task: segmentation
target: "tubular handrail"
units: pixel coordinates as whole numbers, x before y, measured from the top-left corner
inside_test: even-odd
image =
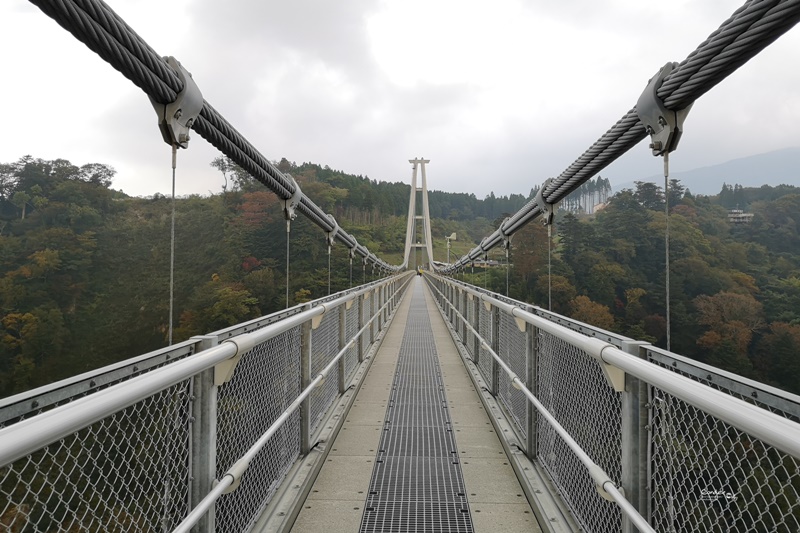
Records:
[[[213,347],[181,360],[110,387],[4,428],[0,430],[0,466],[8,464],[110,415],[208,369],[228,359],[244,354],[256,346],[315,317],[323,315],[326,311],[347,303],[366,293],[413,273],[407,272],[390,277],[379,283],[316,306],[258,330],[228,339]]]
[[[322,384],[329,373],[339,361],[380,315],[392,302],[388,299],[352,338],[331,360],[308,385],[276,419],[255,443],[250,447],[246,453],[235,462],[215,485],[213,489],[186,517],[173,531],[173,533],[188,533],[191,529],[211,507],[222,494],[233,491],[237,488],[242,476],[249,466],[253,459],[296,410],[300,407],[305,399],[311,394],[314,389]],[[412,278],[410,276],[397,291],[401,294]]]
[[[596,464],[580,445],[526,386],[524,381],[512,370],[473,327],[463,315],[437,287],[429,283],[429,286],[439,294],[451,309],[459,320],[481,341],[482,346],[509,377],[512,385],[515,389],[520,390],[576,456],[585,467],[594,482],[599,493],[605,498],[615,502],[623,513],[633,521],[642,532],[655,533],[654,530],[617,488],[617,486],[600,465]]]
[[[598,339],[586,336],[483,293],[464,285],[457,284],[448,278],[429,272],[425,273],[430,276],[467,292],[513,317],[553,335],[586,352],[601,363],[612,366],[661,389],[667,393],[694,406],[790,455],[800,458],[800,424],[740,399],[627,353],[613,345]]]

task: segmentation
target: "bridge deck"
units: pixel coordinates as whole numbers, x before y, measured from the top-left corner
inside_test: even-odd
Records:
[[[413,531],[421,523],[397,519],[397,514],[416,514],[432,524],[424,530],[449,531],[529,531],[540,531],[535,518],[443,321],[422,279],[417,277],[405,298],[374,360],[336,441],[330,444],[331,451],[292,530],[297,533],[327,531]],[[411,487],[402,491],[411,500],[423,494],[429,495],[425,502],[402,502],[376,503],[372,478],[384,464],[376,465],[376,461],[392,461],[379,451],[385,427],[393,422],[387,411],[388,405],[410,400],[392,397],[393,387],[407,379],[418,380],[420,373],[404,364],[402,357],[415,357],[422,351],[431,353],[433,366],[426,367],[425,375],[438,364],[441,370],[442,389],[432,401],[445,395],[447,408],[437,428],[433,428],[429,413],[416,417],[417,431],[441,431],[454,436],[459,460],[445,459],[449,466],[455,463],[463,475],[464,495],[459,492],[454,505],[468,507],[469,513],[447,516],[444,501],[455,501],[439,487]],[[426,444],[402,453],[404,465],[412,464],[416,472],[395,472],[397,479],[387,479],[387,472],[381,472],[383,484],[425,484],[442,477],[431,464],[441,464],[441,456],[426,438]],[[382,515],[384,521],[378,524],[364,519],[366,505],[371,506],[367,514],[379,511],[378,507],[389,505],[398,510]],[[431,328],[433,337],[420,342],[418,327]],[[419,395],[412,401],[417,409],[424,400]],[[452,530],[454,518],[458,518],[459,527]],[[420,386],[411,385],[418,393]]]

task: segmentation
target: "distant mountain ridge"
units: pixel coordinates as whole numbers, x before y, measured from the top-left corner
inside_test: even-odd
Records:
[[[673,172],[669,177],[677,179],[694,194],[715,195],[719,193],[724,183],[731,185],[739,184],[745,187],[759,187],[766,184],[774,186],[782,184],[800,186],[800,147],[794,147],[736,159],[721,164],[680,172]],[[633,181],[612,186],[615,193],[623,189],[636,189]],[[637,181],[653,182],[663,184],[663,176],[653,175]]]

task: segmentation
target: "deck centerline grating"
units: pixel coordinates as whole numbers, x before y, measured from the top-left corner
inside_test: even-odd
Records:
[[[403,336],[382,432],[359,533],[389,532],[394,533],[418,532],[473,533],[473,527],[454,435],[422,284],[418,280],[414,286],[406,328]]]

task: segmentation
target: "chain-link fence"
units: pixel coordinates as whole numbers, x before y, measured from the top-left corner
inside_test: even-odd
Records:
[[[191,381],[187,380],[164,390],[79,431],[0,468],[0,530],[23,533],[134,531],[138,532],[169,531],[189,512],[190,429],[192,409]]]
[[[538,343],[537,387],[540,401],[597,464],[601,466],[613,480],[621,480],[621,398],[607,384],[599,364],[587,354],[555,336],[539,330]],[[576,520],[584,530],[595,532],[616,532],[621,530],[621,515],[617,506],[601,497],[585,467],[563,442],[550,425],[540,418],[537,425],[537,450],[539,460],[556,485]]]
[[[498,354],[522,380],[526,380],[528,365],[527,340],[527,333],[520,331],[514,319],[503,312],[500,316],[498,343]],[[518,430],[523,437],[527,438],[527,421],[529,402],[521,391],[512,386],[511,380],[506,372],[501,372],[499,378],[498,397],[510,414]]]
[[[651,522],[657,530],[681,532],[768,532],[787,533],[800,531],[800,459],[785,454],[707,413],[655,387],[650,387],[650,466]],[[766,386],[754,387],[730,374],[717,371],[658,350],[648,350],[649,361],[793,420],[800,420],[800,399],[774,391],[765,391]]]
[[[479,316],[478,319],[478,332],[480,336],[487,344],[491,345],[492,341],[492,311],[486,308],[482,303],[478,307]],[[485,382],[491,386],[492,380],[492,357],[482,344],[479,345],[478,366]]]
[[[339,307],[325,313],[318,328],[312,331],[311,354],[311,378],[315,377],[329,364],[339,351]],[[338,366],[333,367],[322,385],[314,389],[311,396],[311,430],[313,435],[325,413],[338,396]]]
[[[296,327],[278,336],[260,344],[244,355],[230,381],[219,387],[217,423],[217,480],[221,478],[225,473],[253,444],[300,393],[300,327]],[[229,532],[248,531],[299,454],[300,448],[300,417],[296,411],[251,463],[237,490],[220,498],[216,508],[217,532]]]
[[[191,340],[162,349],[116,364],[23,393],[0,400],[0,428],[20,422],[59,406],[76,400],[182,359],[196,352],[196,343]]]
[[[345,310],[345,341],[353,339],[358,331],[358,318],[359,308],[357,304],[353,304],[350,308]],[[345,380],[346,384],[351,380],[358,365],[359,357],[358,348],[358,344],[354,343],[348,350],[344,356],[345,360]]]
[[[214,387],[214,369],[196,373],[43,447],[31,449],[29,455],[0,466],[0,530],[14,533],[97,532],[113,531],[158,532],[173,530],[208,491],[215,476],[218,480],[258,440],[301,392],[301,324],[270,337],[242,355],[228,381]],[[118,385],[149,372],[169,370],[164,367],[199,354],[223,341],[287,320],[303,321],[296,317],[304,308],[295,308],[240,325],[0,401],[0,431],[13,431],[15,425],[45,412]],[[216,532],[250,531],[300,453],[301,423],[299,410],[288,419],[255,456],[236,490],[219,498],[213,512]],[[313,349],[309,357],[313,378],[339,353],[340,313],[348,340],[358,332],[359,316],[365,324],[380,310],[372,288],[368,300],[360,293],[347,311],[343,300],[337,305],[328,304],[320,324],[311,333]],[[312,426],[316,426],[338,397],[338,368],[334,367],[323,385],[315,390],[309,402]],[[344,354],[345,375],[352,376],[359,364],[358,344]],[[363,342],[366,350],[373,341],[372,335]],[[204,486],[197,478],[208,472]],[[395,291],[405,287],[397,282]]]
[[[513,317],[503,311],[487,310],[482,303],[467,306],[465,316],[487,344],[497,346],[498,356],[522,379],[533,364],[533,382],[526,385],[593,461],[618,484],[628,479],[633,492],[647,492],[633,502],[657,532],[702,532],[745,531],[786,533],[800,531],[800,459],[784,453],[655,386],[645,386],[650,398],[641,400],[642,417],[635,407],[622,408],[625,399],[637,386],[629,383],[629,392],[615,392],[597,360],[560,337],[537,328],[535,351],[526,358],[527,335],[518,329]],[[621,531],[624,522],[619,507],[600,496],[585,466],[544,418],[537,417],[532,429],[537,462],[552,481],[563,504],[582,531],[603,532]],[[796,422],[800,421],[799,397],[644,344],[641,356],[657,365]],[[637,345],[627,338],[470,286],[476,298],[482,293],[588,337],[601,340],[622,349]],[[512,386],[505,372],[501,372],[497,396],[522,440],[526,438],[528,402]],[[449,282],[428,278],[441,294],[437,294],[443,309],[448,309],[447,300],[458,306],[461,301]],[[481,346],[478,367],[488,385],[492,384],[492,356]],[[644,464],[647,471],[636,474],[622,472],[627,460],[630,465]],[[474,343],[470,333],[465,340],[466,351],[473,356]],[[635,396],[630,396],[631,406],[641,401]],[[453,329],[460,331],[463,324],[457,323]],[[499,335],[493,345],[493,330]]]

